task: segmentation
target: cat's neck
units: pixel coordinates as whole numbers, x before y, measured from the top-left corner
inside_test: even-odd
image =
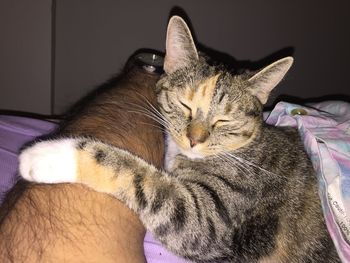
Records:
[[[164,166],[166,170],[166,171],[170,171],[174,164],[175,158],[176,155],[180,154],[180,150],[175,142],[168,133],[165,133],[165,151]]]

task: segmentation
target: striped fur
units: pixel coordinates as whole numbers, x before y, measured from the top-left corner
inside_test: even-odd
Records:
[[[167,54],[165,68],[166,73],[157,84],[157,91],[161,112],[153,112],[152,116],[166,127],[168,141],[167,172],[158,169],[133,154],[99,141],[84,138],[66,139],[39,143],[22,152],[20,169],[23,177],[28,180],[40,182],[64,182],[59,178],[47,178],[51,174],[58,174],[64,163],[60,163],[64,156],[74,156],[74,161],[65,181],[82,183],[96,190],[113,195],[137,213],[147,229],[170,250],[179,255],[195,262],[339,262],[335,249],[326,229],[317,192],[316,177],[296,130],[266,126],[262,120],[262,107],[271,91],[282,78],[292,64],[292,58],[282,59],[266,67],[252,77],[234,76],[224,70],[209,66],[198,55],[186,24],[179,17],[173,17],[169,23],[167,44]],[[49,151],[58,148],[64,142],[65,147],[58,151]]]

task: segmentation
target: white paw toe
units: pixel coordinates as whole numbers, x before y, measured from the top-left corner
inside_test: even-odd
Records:
[[[22,152],[19,157],[19,170],[22,177],[26,180],[41,183],[54,183],[75,182],[76,174],[75,139],[58,139],[60,140],[49,141],[45,141],[35,144]]]

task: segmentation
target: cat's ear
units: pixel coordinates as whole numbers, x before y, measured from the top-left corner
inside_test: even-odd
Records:
[[[198,60],[198,54],[190,31],[187,25],[183,19],[177,16],[174,16],[170,19],[167,30],[166,45],[166,52],[164,64],[164,71],[169,74],[179,69],[184,67],[194,60]]]
[[[283,78],[291,66],[293,62],[293,57],[286,57],[279,60],[262,69],[248,80],[250,83],[250,89],[251,93],[259,99],[262,104],[264,104],[267,102],[269,95],[273,88],[277,86],[277,85]]]

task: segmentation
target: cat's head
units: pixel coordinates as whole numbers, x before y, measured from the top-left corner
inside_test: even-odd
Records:
[[[262,106],[267,102],[270,92],[282,79],[292,64],[293,59],[289,57],[281,59],[264,68],[254,75],[249,77],[241,75],[235,76],[226,71],[208,65],[198,54],[189,29],[186,24],[180,17],[175,16],[170,19],[167,32],[166,47],[166,53],[164,65],[165,74],[157,84],[158,100],[161,112],[165,118],[165,125],[169,133],[183,154],[191,158],[200,158],[237,149],[246,145],[253,140],[260,131],[262,120]]]

